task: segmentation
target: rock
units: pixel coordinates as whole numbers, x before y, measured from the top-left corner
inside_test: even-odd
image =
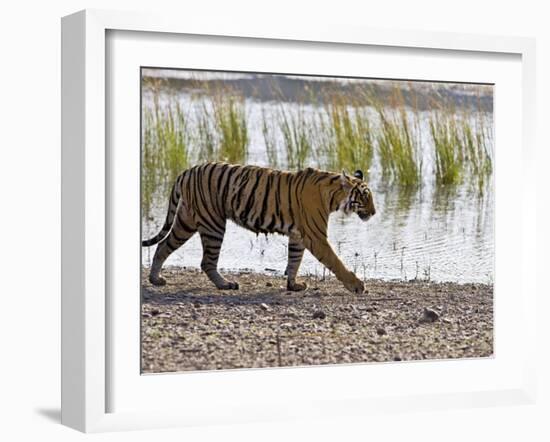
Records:
[[[160,314],[160,311],[157,309],[153,309],[152,311],[151,309],[151,314],[152,316],[156,316]]]
[[[438,320],[440,316],[439,313],[434,310],[430,308],[425,308],[421,319],[425,322],[434,322]]]
[[[312,318],[315,319],[325,319],[326,317],[326,315],[324,311],[320,310],[317,310],[313,313]]]
[[[378,327],[376,330],[376,332],[379,336],[386,335],[387,333],[385,329],[381,327]]]
[[[272,287],[273,285],[274,284],[268,281],[267,283],[266,281],[266,287]]]
[[[263,303],[261,303],[260,306],[263,309],[261,310],[268,311],[270,310],[270,308],[267,304]]]

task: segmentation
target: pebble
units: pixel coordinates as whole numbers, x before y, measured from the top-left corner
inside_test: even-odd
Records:
[[[264,311],[269,311],[270,309],[268,305],[264,303],[261,303],[260,306]]]
[[[318,310],[314,312],[312,316],[313,318],[314,319],[325,319],[326,317],[326,316],[325,312],[321,310]]]
[[[430,308],[425,308],[423,313],[422,320],[428,322],[434,322],[439,319],[440,316],[439,313],[434,310]]]
[[[376,329],[377,334],[381,336],[384,335],[388,334],[387,333],[385,329],[381,327],[380,327]]]
[[[266,287],[272,287],[273,285],[274,284],[268,281],[267,283],[266,281]]]

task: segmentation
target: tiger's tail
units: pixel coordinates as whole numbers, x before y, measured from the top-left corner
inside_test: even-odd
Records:
[[[183,174],[176,179],[176,181],[172,188],[168,209],[165,222],[163,226],[159,232],[153,237],[149,239],[142,241],[142,247],[148,247],[158,243],[170,232],[179,203],[181,196],[181,181]]]

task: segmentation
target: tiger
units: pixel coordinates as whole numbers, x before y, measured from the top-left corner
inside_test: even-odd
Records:
[[[327,238],[328,219],[330,213],[340,210],[347,214],[355,213],[363,221],[369,220],[376,212],[372,193],[363,179],[363,172],[359,169],[351,176],[344,171],[337,173],[308,168],[293,172],[252,165],[237,165],[220,162],[209,162],[186,169],[176,179],[171,190],[168,209],[163,227],[155,236],[141,242],[144,248],[158,243],[150,269],[149,280],[153,285],[165,285],[166,281],[161,275],[162,265],[174,251],[185,244],[195,233],[199,232],[203,250],[201,268],[216,287],[223,290],[240,288],[238,283],[226,279],[218,272],[217,265],[227,220],[258,234],[268,234],[277,233],[288,237],[288,260],[286,269],[287,289],[291,291],[301,291],[307,289],[307,284],[296,281],[305,248],[342,282],[345,288],[354,293],[363,293],[365,289],[364,283],[353,272],[349,271],[334,252]]]

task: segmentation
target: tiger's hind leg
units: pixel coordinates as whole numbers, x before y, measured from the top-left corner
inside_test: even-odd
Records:
[[[229,289],[239,289],[238,283],[227,280],[220,275],[217,269],[217,265],[220,251],[223,239],[223,233],[213,232],[199,231],[203,248],[203,258],[201,264],[201,268],[207,275],[210,280],[215,284],[218,289],[228,290]]]
[[[304,251],[304,245],[300,239],[292,236],[289,237],[288,250],[288,262],[285,274],[287,275],[287,289],[291,291],[301,291],[307,289],[307,284],[296,282],[296,278],[302,259]]]
[[[191,238],[196,233],[196,229],[191,219],[182,219],[183,215],[181,212],[176,217],[169,233],[159,244],[156,249],[150,273],[149,280],[153,285],[161,286],[166,284],[166,281],[160,274],[161,269],[163,264],[169,256]]]

